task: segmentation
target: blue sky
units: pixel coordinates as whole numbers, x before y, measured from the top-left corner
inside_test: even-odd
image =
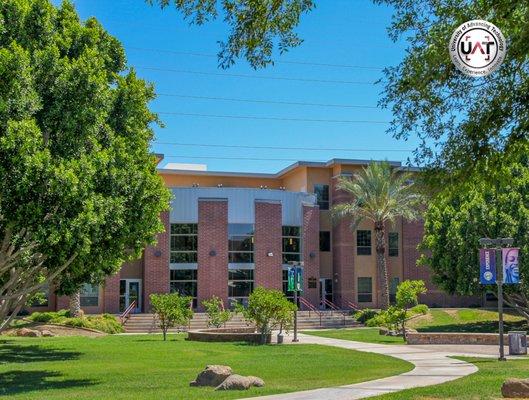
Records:
[[[310,103],[376,107],[382,91],[381,85],[371,84],[382,76],[381,68],[399,63],[404,54],[404,43],[394,44],[388,37],[386,29],[390,21],[391,9],[375,5],[369,0],[347,0],[317,1],[317,9],[304,16],[297,30],[304,42],[301,46],[275,58],[276,65],[255,72],[243,59],[227,71],[217,68],[218,41],[226,38],[227,28],[221,19],[200,27],[190,25],[172,8],[163,10],[147,5],[143,0],[75,0],[75,4],[82,19],[94,15],[107,30],[123,43],[130,66],[137,68],[138,74],[155,85],[157,93],[170,95],[159,96],[151,105],[153,112],[220,115],[247,117],[351,121],[391,121],[391,111],[371,108],[315,106],[203,99],[207,97],[279,102]],[[395,140],[385,133],[388,123],[362,123],[207,117],[194,115],[159,114],[166,127],[157,128],[153,151],[165,154],[165,162],[200,163],[207,164],[209,170],[260,172],[275,172],[297,160],[319,161],[337,158],[406,160],[416,143],[413,139],[407,142]],[[210,145],[233,146],[297,147],[316,149],[353,149],[362,151],[209,147]],[[294,61],[368,67],[364,68],[336,67],[289,63]],[[183,71],[212,73],[222,75],[202,75]],[[173,69],[178,71],[159,71],[147,68]],[[235,77],[228,74],[249,75],[253,77]],[[182,53],[198,53],[206,56],[196,56]],[[209,146],[186,146],[182,144],[205,145]],[[285,78],[289,79],[266,79],[266,77]]]

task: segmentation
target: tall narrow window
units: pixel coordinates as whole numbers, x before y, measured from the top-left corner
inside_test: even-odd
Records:
[[[287,264],[292,261],[301,261],[301,228],[297,226],[282,226],[282,244],[283,260],[283,264]]]
[[[357,254],[360,255],[371,255],[371,231],[369,230],[357,230]]]
[[[197,306],[197,269],[179,269],[175,270],[170,270],[170,291],[173,293],[178,293],[183,296],[189,296],[193,298],[193,307],[196,308]]]
[[[229,263],[254,263],[254,228],[253,224],[229,224],[228,227]]]
[[[171,224],[170,258],[170,263],[197,263],[198,224]]]
[[[90,284],[84,284],[80,292],[80,304],[82,307],[91,306],[98,306],[99,286]]]
[[[396,295],[398,286],[400,282],[400,281],[399,277],[393,277],[390,282],[389,293],[389,297],[390,303],[394,304],[396,301]]]
[[[323,252],[329,252],[331,249],[331,245],[330,232],[328,231],[320,231],[320,251]]]
[[[328,210],[329,208],[329,185],[321,184],[315,184],[314,187],[314,192],[316,195],[317,200],[317,204],[319,205],[320,210]]]
[[[228,294],[230,301],[230,303],[234,301],[244,304],[246,304],[248,297],[253,290],[254,280],[254,269],[230,269],[228,272]]]
[[[399,237],[398,232],[389,232],[388,235],[388,255],[392,257],[397,257],[399,254]]]
[[[361,303],[367,303],[372,302],[372,278],[370,277],[359,277],[357,283],[358,281],[358,302]]]

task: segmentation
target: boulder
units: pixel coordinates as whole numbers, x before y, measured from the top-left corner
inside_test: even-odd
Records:
[[[190,383],[190,386],[207,386],[216,387],[223,383],[225,379],[232,375],[232,370],[229,366],[219,365],[208,365],[203,371],[199,373],[196,379]]]
[[[233,374],[226,378],[221,384],[217,386],[215,390],[248,390],[251,386],[251,380],[247,377],[235,374]]]
[[[22,329],[18,329],[16,335],[22,337],[36,337],[41,336],[41,334],[38,330],[34,330],[26,328],[20,328]]]
[[[45,329],[41,331],[41,335],[44,337],[52,337],[57,336],[54,333],[49,330],[47,330]]]
[[[251,386],[259,387],[263,387],[265,384],[264,380],[258,377],[253,376],[249,376],[247,377],[250,381]]]
[[[501,390],[504,398],[529,398],[529,379],[522,379],[510,378],[503,383]]]
[[[384,327],[380,327],[379,330],[379,335],[383,336],[387,336],[389,332],[389,330],[388,329]]]

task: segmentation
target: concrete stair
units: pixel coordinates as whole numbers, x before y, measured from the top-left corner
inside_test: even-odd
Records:
[[[313,312],[301,311],[298,314],[298,329],[309,329],[332,328],[353,327],[361,325],[353,319],[350,315],[344,315],[338,312],[323,311],[317,314]],[[126,333],[154,333],[161,332],[157,325],[153,314],[132,314],[123,326]],[[204,313],[195,313],[191,321],[189,326],[173,328],[169,332],[178,332],[184,330],[188,330],[203,329],[207,328],[207,315]],[[241,315],[234,315],[230,321],[226,324],[226,328],[236,328],[249,326]]]

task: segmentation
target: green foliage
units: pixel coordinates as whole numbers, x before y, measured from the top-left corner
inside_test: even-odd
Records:
[[[75,327],[94,329],[100,331],[111,334],[120,333],[124,331],[122,326],[112,314],[105,314],[94,316],[86,316],[74,318],[69,318],[69,310],[61,310],[58,312],[34,312],[27,318],[34,322],[45,323],[50,323]]]
[[[159,326],[163,333],[164,342],[166,339],[168,329],[177,326],[187,325],[193,316],[193,311],[190,306],[191,304],[192,298],[188,296],[182,296],[178,293],[172,293],[168,294],[151,294],[150,299],[153,311],[156,315]]]
[[[361,323],[365,323],[375,317],[379,314],[379,311],[367,308],[357,311],[354,315],[355,320]]]
[[[224,309],[222,300],[216,296],[211,297],[213,298],[202,301],[202,304],[208,317],[208,327],[212,326],[216,328],[220,328],[227,322],[231,319],[232,316],[230,311]]]
[[[394,40],[406,36],[408,45],[403,61],[397,66],[386,68],[384,98],[381,105],[391,107],[394,118],[388,131],[398,138],[417,136],[423,140],[416,154],[417,162],[447,169],[446,177],[453,180],[457,172],[463,180],[469,170],[478,170],[475,161],[489,159],[496,151],[500,151],[518,141],[525,140],[529,116],[526,112],[529,65],[527,65],[529,32],[526,28],[529,18],[529,9],[525,1],[470,0],[462,2],[430,0],[419,1],[409,0],[375,0],[375,2],[388,5],[394,10],[393,22],[388,31]],[[507,41],[507,52],[502,66],[493,74],[478,79],[466,76],[456,69],[450,59],[448,45],[451,35],[459,25],[473,19],[486,19],[500,28]]]
[[[283,292],[278,290],[266,289],[262,287],[257,287],[250,295],[248,299],[248,306],[245,307],[240,304],[236,304],[236,311],[241,313],[245,319],[255,324],[256,328],[262,334],[262,343],[265,343],[266,336],[275,328],[281,325],[284,330],[288,331],[292,325],[294,314],[297,308],[294,304],[287,299]]]
[[[428,314],[429,310],[429,307],[425,304],[419,304],[409,309],[410,314],[415,315],[420,315],[420,314],[424,315]]]
[[[10,290],[15,293],[22,288],[45,282],[45,278],[76,256],[72,264],[59,276],[57,289],[60,294],[73,294],[86,282],[99,283],[108,275],[115,273],[125,261],[139,257],[145,245],[153,243],[157,233],[164,230],[158,215],[168,208],[169,193],[156,171],[156,161],[149,148],[153,135],[152,124],[157,122],[157,116],[149,111],[148,104],[154,97],[154,87],[136,76],[134,70],[127,68],[124,50],[117,39],[108,34],[94,17],[81,22],[72,3],[65,0],[58,9],[48,0],[0,1],[0,181],[0,240],[6,238],[17,248],[24,245],[32,245],[17,262],[17,272],[24,276]],[[9,280],[10,274],[0,269],[0,286]],[[41,259],[43,275],[33,271]]]
[[[220,67],[227,68],[233,64],[237,58],[245,57],[252,67],[257,68],[273,64],[272,58],[275,45],[279,48],[280,53],[286,52],[289,48],[298,46],[303,42],[294,31],[297,26],[302,15],[309,12],[315,7],[314,0],[280,0],[276,1],[260,0],[231,0],[227,1],[207,0],[194,0],[190,1],[174,0],[145,0],[150,4],[159,4],[163,9],[173,3],[176,9],[182,13],[184,18],[195,24],[200,25],[217,18],[218,14],[217,8],[222,8],[222,18],[231,29],[226,40],[219,42],[221,48],[218,56]]]
[[[427,292],[427,290],[424,281],[420,280],[406,280],[399,284],[397,288],[396,297],[396,307],[402,309],[406,310],[417,305],[418,303],[418,296]]]

